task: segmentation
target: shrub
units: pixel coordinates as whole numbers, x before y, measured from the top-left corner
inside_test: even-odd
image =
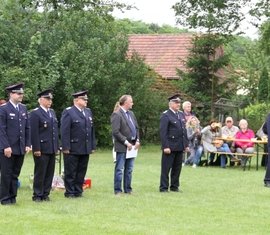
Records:
[[[264,122],[269,111],[269,105],[265,103],[259,103],[261,104],[250,105],[240,111],[241,112],[241,116],[243,116],[243,118],[247,119],[247,120],[249,124],[249,128],[254,130],[256,132],[261,126],[263,122]]]

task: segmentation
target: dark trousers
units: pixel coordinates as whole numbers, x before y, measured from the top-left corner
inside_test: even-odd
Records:
[[[265,166],[266,168],[268,160],[268,156],[267,152],[268,154],[268,149],[267,144],[264,144],[264,153],[265,153],[267,154],[263,154],[262,157],[261,162],[261,166]]]
[[[24,160],[24,155],[13,155],[9,158],[5,156],[3,152],[1,152],[0,155],[1,175],[0,195],[0,199],[2,204],[6,202],[16,202],[17,191],[18,185],[18,180]]]
[[[55,154],[43,154],[39,157],[33,156],[35,165],[34,168],[34,173],[33,194],[33,198],[39,198],[41,199],[46,198],[49,196],[51,189],[55,166]]]
[[[64,158],[64,180],[66,192],[65,190],[65,196],[81,196],[83,191],[83,186],[84,180],[87,170],[89,158],[89,155],[74,155],[70,154],[66,155],[65,153]]]
[[[266,171],[264,181],[265,184],[270,184],[270,155],[269,153],[268,157]]]
[[[169,185],[169,173],[170,175],[170,190],[176,190],[178,189],[180,184],[179,181],[182,165],[183,152],[181,151],[174,151],[170,153],[172,154],[162,154],[161,164],[161,168],[160,187],[160,191],[168,191]]]

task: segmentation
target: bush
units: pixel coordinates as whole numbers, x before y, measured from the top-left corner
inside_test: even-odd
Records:
[[[243,118],[247,119],[247,120],[249,124],[249,128],[253,130],[255,132],[260,128],[262,124],[265,120],[267,115],[269,112],[269,105],[265,103],[261,103],[259,104],[251,105],[240,111],[241,112],[241,116],[243,116]]]

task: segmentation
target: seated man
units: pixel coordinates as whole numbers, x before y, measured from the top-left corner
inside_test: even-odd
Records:
[[[233,141],[231,141],[229,140],[235,138],[236,133],[240,130],[239,129],[237,126],[233,125],[234,124],[233,119],[232,117],[228,116],[225,121],[225,127],[224,125],[221,129],[223,138],[227,138],[226,142],[230,148],[232,152],[234,152]]]
[[[235,150],[234,144],[232,140],[233,139],[234,139],[236,134],[239,130],[240,129],[236,126],[232,124],[234,124],[233,118],[229,116],[225,119],[225,124],[222,128],[222,136],[225,140],[225,141],[228,145],[232,153],[233,152],[234,154]],[[240,162],[236,163],[231,161],[230,164],[232,166],[234,166],[236,164],[240,164]]]

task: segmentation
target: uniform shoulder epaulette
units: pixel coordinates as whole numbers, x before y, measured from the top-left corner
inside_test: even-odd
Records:
[[[21,103],[19,104],[26,107],[26,105]]]
[[[71,108],[71,107],[67,107],[66,110],[72,109]]]
[[[33,111],[34,111],[38,110],[38,106],[37,108],[33,109]]]
[[[8,104],[6,103],[1,104],[0,106],[4,106]]]
[[[166,110],[162,113],[167,113],[169,111],[167,110]]]

